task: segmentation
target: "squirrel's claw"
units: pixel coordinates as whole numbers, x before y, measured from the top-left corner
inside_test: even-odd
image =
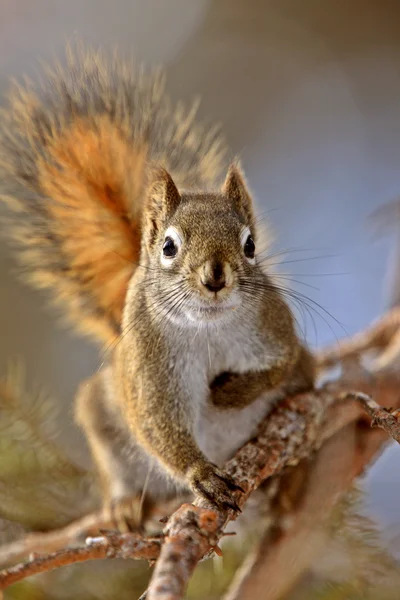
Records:
[[[240,508],[236,502],[232,501],[230,502],[226,501],[224,505],[225,510],[226,509],[230,509],[239,514],[242,512]]]
[[[222,509],[231,509],[237,513],[241,512],[240,508],[235,500],[232,496],[232,492],[243,491],[233,480],[228,474],[209,463],[204,463],[194,468],[191,477],[191,486],[194,493],[204,498],[211,503]]]
[[[221,479],[226,482],[227,486],[233,491],[240,491],[241,493],[245,493],[245,491],[241,486],[234,482],[234,480],[229,477],[230,476],[225,475],[222,477],[217,474],[216,475]]]

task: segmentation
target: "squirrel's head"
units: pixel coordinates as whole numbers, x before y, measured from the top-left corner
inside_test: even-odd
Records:
[[[240,168],[236,165],[230,165],[222,191],[214,193],[179,193],[170,175],[164,169],[157,169],[154,179],[149,189],[143,224],[143,251],[148,269],[146,280],[152,297],[157,296],[157,306],[165,309],[164,314],[181,322],[185,319],[199,324],[226,318],[246,300],[251,298],[257,288],[251,285],[251,280],[258,279],[261,271],[256,258],[256,237],[252,201]]]

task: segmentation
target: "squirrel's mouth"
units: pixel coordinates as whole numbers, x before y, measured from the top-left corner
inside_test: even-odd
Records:
[[[201,318],[207,318],[211,319],[218,318],[226,314],[227,313],[227,309],[226,308],[218,307],[213,307],[209,306],[211,307],[199,307],[197,310],[197,315]]]
[[[234,307],[215,305],[211,305],[209,306],[200,306],[196,309],[198,313],[207,315],[208,314],[220,314],[225,313],[229,310],[233,310],[236,308]]]
[[[208,322],[226,318],[233,314],[238,307],[238,303],[232,300],[228,301],[211,303],[204,303],[202,302],[191,304],[185,307],[185,312],[190,321],[203,322]]]

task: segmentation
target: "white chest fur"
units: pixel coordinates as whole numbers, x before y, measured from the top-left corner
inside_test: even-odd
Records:
[[[221,465],[246,441],[253,435],[258,424],[271,407],[271,395],[265,394],[250,405],[241,409],[218,409],[208,402],[209,390],[208,386],[215,376],[225,371],[231,371],[237,373],[264,368],[268,368],[268,349],[257,331],[250,326],[239,322],[236,327],[219,327],[215,325],[197,331],[187,330],[187,337],[183,343],[184,349],[179,359],[185,363],[180,365],[180,372],[184,374],[183,384],[193,410],[194,432],[196,440],[201,450],[212,462]]]

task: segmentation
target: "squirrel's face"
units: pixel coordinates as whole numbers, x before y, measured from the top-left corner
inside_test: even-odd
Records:
[[[241,174],[236,167],[231,167],[221,193],[193,193],[180,195],[168,174],[162,171],[161,184],[158,179],[145,214],[147,218],[144,229],[144,245],[152,284],[149,288],[152,299],[157,294],[157,304],[166,316],[180,322],[193,322],[200,325],[230,317],[250,295],[250,280],[258,279],[260,272],[256,259],[256,245],[252,204]]]

